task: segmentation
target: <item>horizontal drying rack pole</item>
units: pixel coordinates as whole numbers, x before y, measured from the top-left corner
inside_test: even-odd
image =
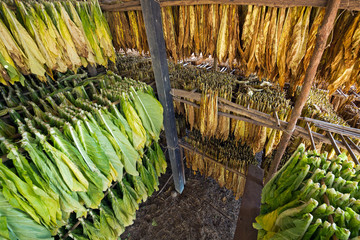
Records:
[[[282,131],[286,131],[287,125],[288,123],[270,115],[253,109],[242,106],[219,97],[218,100],[218,109],[223,111],[218,111],[218,115],[225,116],[234,119],[251,123],[257,125],[266,127]],[[329,123],[322,121],[309,118],[300,118],[300,119],[313,124],[321,129],[340,134],[349,137],[360,138],[360,130],[355,128],[347,127]],[[182,103],[190,105],[196,108],[200,108],[200,105],[189,100],[200,102],[201,97],[200,93],[193,92],[177,89],[172,89],[171,92],[174,101],[182,102]],[[308,130],[297,125],[293,135],[295,137],[300,137],[311,140]],[[328,144],[332,144],[331,140],[327,136],[311,131],[314,141]],[[334,140],[337,145],[347,150],[346,144],[341,141]],[[353,151],[360,155],[360,148],[354,148]],[[231,112],[233,113],[226,113]]]

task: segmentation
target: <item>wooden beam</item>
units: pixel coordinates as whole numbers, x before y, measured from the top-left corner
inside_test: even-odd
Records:
[[[325,15],[322,23],[318,31],[315,48],[306,71],[300,95],[298,97],[291,115],[287,129],[284,133],[277,148],[275,156],[271,163],[270,168],[268,174],[266,178],[266,182],[268,182],[276,172],[278,168],[281,159],[285,151],[289,141],[295,129],[298,120],[309,95],[317,70],[319,64],[322,56],[325,49],[328,37],[332,30],[334,25],[335,18],[336,18],[340,3],[340,0],[328,0]]]
[[[157,93],[160,101],[164,109],[164,127],[166,138],[168,151],[176,190],[180,193],[183,192],[185,181],[184,167],[178,142],[177,130],[176,126],[175,115],[172,96],[170,93],[171,90],[166,51],[161,16],[161,11],[159,3],[154,0],[141,0],[142,11],[145,24],[146,33],[151,55],[152,63],[156,84]]]
[[[241,205],[237,222],[237,225],[234,236],[234,240],[256,240],[258,231],[251,225],[255,222],[255,218],[260,214],[261,194],[263,186],[262,182],[264,173],[262,169],[256,166],[250,164],[248,170],[244,193],[242,199],[242,203]]]
[[[108,4],[100,3],[100,5],[103,11],[126,11],[137,10],[141,10],[141,7],[140,0],[136,0],[138,1],[118,2],[120,3]]]
[[[220,0],[222,1],[214,0],[187,0],[183,1],[177,0],[159,0],[161,7],[172,6],[198,5],[211,4],[221,4],[244,5],[255,5],[259,6],[280,7],[292,7],[301,6],[322,7],[326,7],[327,0],[279,0],[275,1],[263,0]],[[122,11],[137,10],[141,10],[140,0],[134,0],[118,3],[101,3],[101,8],[105,11]],[[360,1],[356,0],[341,0],[339,7],[339,9],[343,9],[356,11],[360,11]]]
[[[348,127],[331,123],[326,122],[319,120],[305,117],[301,117],[298,119],[305,120],[303,121],[314,123],[314,124],[319,126],[319,127],[323,126],[337,128],[335,129],[350,131],[356,133],[360,135],[360,129]]]

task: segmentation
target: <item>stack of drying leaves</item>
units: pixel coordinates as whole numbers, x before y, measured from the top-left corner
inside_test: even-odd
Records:
[[[245,107],[248,107],[273,116],[278,115],[279,120],[287,121],[291,114],[292,108],[290,104],[290,101],[285,98],[285,93],[277,88],[271,87],[271,84],[254,79],[248,79],[251,81],[245,81],[240,86],[237,94],[236,103]],[[282,131],[255,125],[247,122],[231,119],[231,131],[234,135],[236,140],[240,140],[248,145],[252,147],[254,153],[257,153],[265,148],[265,156],[269,155],[277,146],[282,136]]]
[[[344,126],[348,126],[345,120],[340,117],[336,112],[330,102],[329,96],[328,95],[328,91],[323,90],[315,88],[312,88],[306,103],[303,109],[301,117],[311,118]],[[307,146],[311,145],[309,141],[305,141],[300,138],[296,138],[291,145],[294,151],[301,142],[305,142]],[[325,150],[333,154],[332,145],[324,145],[324,150]],[[314,126],[311,126],[311,130],[316,132],[323,133],[324,131]],[[306,121],[299,121],[298,125],[302,127],[306,128]],[[300,93],[300,88],[298,88],[296,94],[299,95]],[[335,139],[341,140],[340,138],[335,135]]]
[[[121,75],[122,76],[131,78],[135,80],[145,82],[149,84],[155,81],[154,72],[153,72],[151,59],[146,57],[139,57],[125,56],[118,54],[116,59],[116,63],[117,69]],[[173,64],[169,61],[169,66],[170,70]]]
[[[360,199],[359,201],[360,193],[358,184],[359,178],[359,166],[355,166],[354,162],[347,159],[344,153],[329,159],[328,153],[319,154],[314,151],[305,152],[305,148],[302,143],[291,158],[274,176],[264,187],[262,191],[260,214],[253,225],[254,228],[258,230],[258,239],[279,239],[296,240],[301,239],[305,240],[312,239],[336,239],[343,240],[354,239],[359,239],[360,221]]]
[[[360,126],[360,117],[359,112],[358,103],[357,99],[355,95],[347,95],[343,93],[339,93],[337,92],[331,96],[331,104],[333,105],[334,109],[337,113],[339,115],[352,127],[355,128],[359,128]]]
[[[196,101],[189,98],[185,99],[200,105],[200,109],[190,105],[174,101],[175,111],[179,114],[185,116],[187,122],[190,130],[196,129],[200,131],[204,136],[217,138],[225,141],[231,135],[235,136],[236,141],[241,140],[252,148],[255,154],[265,148],[265,156],[269,156],[277,146],[282,136],[282,131],[275,130],[242,121],[234,120],[224,116],[218,116],[218,111],[227,112],[221,108],[217,109],[218,104],[216,99],[220,97],[236,103],[243,106],[263,112],[275,117],[275,112],[277,113],[279,120],[287,121],[291,114],[291,106],[290,102],[286,97],[286,93],[279,88],[265,81],[260,81],[257,77],[251,76],[237,80],[237,76],[230,74],[210,71],[189,65],[185,67],[180,64],[169,63],[169,73],[172,88],[198,92],[202,94],[200,101]],[[328,91],[313,88],[305,105],[302,116],[341,125],[346,125],[346,123],[334,110],[329,101]],[[140,78],[145,75],[149,79],[153,80],[153,76],[150,59],[145,59],[138,57],[119,57],[118,70],[135,78]],[[305,142],[300,138],[296,138],[291,145],[290,152],[295,150],[300,142]],[[320,129],[312,126],[312,130],[316,132],[323,133]],[[296,87],[295,95],[300,95],[300,87]],[[305,122],[299,121],[300,127],[306,127]],[[310,141],[305,141],[306,145],[310,147]],[[331,151],[330,147],[327,151]]]
[[[235,5],[198,5],[190,6],[165,7],[161,9],[164,36],[167,47],[168,54],[176,61],[182,58],[187,58],[193,53],[207,55],[218,56],[220,62],[224,62],[228,58],[231,63],[241,50],[240,43],[240,35],[239,18],[241,9]],[[126,12],[108,12],[106,15],[109,23],[111,23],[110,28],[114,37],[114,46],[118,49],[123,49],[134,48],[141,52],[148,52],[148,48],[144,23],[141,11],[130,11]]]
[[[316,119],[336,124],[341,125],[347,125],[345,121],[340,117],[337,115],[333,107],[330,102],[328,91],[323,90],[315,88],[312,88],[302,113],[302,116]],[[300,87],[298,90],[298,94],[300,94]]]
[[[276,147],[280,140],[282,133],[283,132],[237,120],[232,120],[225,116],[218,116],[218,111],[227,112],[218,107],[218,98],[220,97],[232,102],[233,95],[235,95],[237,104],[275,116],[275,111],[280,119],[286,121],[291,113],[291,106],[289,100],[286,100],[285,95],[280,89],[269,86],[266,82],[262,83],[257,79],[248,78],[243,81],[233,81],[239,85],[227,85],[223,78],[216,77],[218,84],[214,86],[204,84],[199,86],[202,94],[200,102],[196,102],[201,106],[199,110],[190,105],[176,102],[175,106],[178,113],[185,115],[190,128],[199,130],[202,135],[208,137],[213,137],[225,141],[231,136],[235,136],[235,141],[241,141],[251,147],[254,154],[265,148],[266,155],[270,154]],[[232,94],[235,87],[239,89],[237,94]],[[208,77],[205,79],[213,79]],[[223,85],[220,81],[224,81]]]
[[[185,115],[190,126],[190,131],[194,128],[199,130],[203,136],[210,137],[214,136],[225,141],[228,137],[230,128],[230,119],[223,116],[218,116],[218,98],[220,97],[231,101],[232,98],[233,88],[235,84],[236,77],[228,74],[200,70],[194,67],[187,67],[185,71],[173,73],[174,81],[173,85],[182,86],[183,89],[188,90],[198,90],[201,94],[200,102],[195,102],[200,105],[200,109],[197,109],[187,104],[181,104],[177,101],[175,104],[176,111]],[[195,101],[191,99],[187,99],[190,101]]]
[[[329,84],[328,88],[331,94],[335,92],[339,88],[344,88],[346,92],[355,84],[359,86],[359,79],[360,63],[358,58],[360,46],[360,12],[355,13],[347,11],[342,11],[338,16],[338,18],[331,36],[331,40],[329,47],[325,50],[318,75],[318,81],[326,86]]]
[[[109,24],[110,30],[113,36],[113,40],[114,46],[116,50],[123,49],[137,49],[140,53],[144,51],[145,53],[149,51],[144,23],[143,16],[141,11],[115,12],[111,11],[109,12],[105,12],[105,16]]]
[[[187,167],[194,171],[198,171],[203,175],[214,178],[218,182],[220,186],[232,190],[238,200],[242,195],[244,190],[246,178],[242,175],[227,170],[223,167],[226,166],[242,174],[247,174],[247,169],[249,164],[258,164],[250,148],[246,146],[241,146],[241,142],[237,141],[232,137],[225,141],[219,141],[218,139],[214,138],[203,137],[199,131],[192,131],[185,137],[185,141],[193,146],[197,150],[202,153],[202,154],[199,154],[189,150],[184,149],[187,163]],[[221,164],[216,164],[202,157],[203,154],[211,158],[220,163]]]
[[[0,82],[5,85],[12,84],[17,81],[24,81],[23,75],[34,74],[42,81],[46,81],[45,72],[52,76],[52,71],[65,72],[69,69],[76,72],[79,67],[89,65],[100,65],[107,66],[109,60],[115,63],[115,52],[112,43],[112,39],[108,25],[97,1],[81,2],[64,1],[58,2],[27,2],[15,1],[16,8],[16,12],[10,10],[8,6],[3,2],[1,3],[0,34]]]
[[[19,104],[27,105],[29,101],[34,101],[37,103],[43,99],[48,95],[66,88],[71,89],[79,84],[84,81],[87,77],[87,73],[83,72],[80,69],[78,74],[74,74],[71,72],[64,74],[57,73],[56,81],[55,81],[48,77],[46,84],[31,76],[28,76],[24,81],[25,84],[23,85],[18,82],[15,82],[14,85],[4,86],[0,86],[1,97],[0,100],[0,116],[6,115],[9,111],[11,109],[19,110]]]
[[[290,82],[292,94],[302,83],[314,49],[318,29],[324,17],[325,9],[308,7],[275,8],[270,7],[224,5],[197,5],[195,6],[175,6],[162,8],[163,29],[168,53],[175,61],[190,57],[192,54],[217,57],[220,63],[227,62],[231,67],[235,64],[245,72],[247,76],[256,72],[260,78],[267,78],[283,87],[286,82]],[[328,87],[331,93],[341,86],[348,88],[359,81],[358,75],[360,62],[357,57],[359,49],[360,33],[359,21],[360,13],[354,14],[347,12],[339,11],[335,29],[331,37],[330,47],[326,49],[319,70],[316,83],[324,88]],[[125,49],[134,48],[140,51],[148,51],[142,15],[140,11],[107,13],[108,21],[112,23],[111,29],[114,36],[114,43],[117,49],[121,48]]]
[[[129,79],[124,79],[112,73],[94,78],[85,79],[74,87],[69,86],[41,97],[36,94],[30,94],[25,106],[21,106],[21,112],[10,110],[12,124],[0,123],[1,154],[6,154],[9,161],[0,164],[0,174],[1,190],[10,205],[26,213],[34,222],[45,226],[54,236],[60,227],[69,223],[70,213],[75,212],[77,217],[86,218],[88,212],[87,208],[96,209],[100,223],[93,217],[92,221],[82,219],[82,236],[92,239],[100,239],[95,237],[101,235],[107,239],[117,239],[127,225],[132,224],[138,204],[158,189],[158,176],[166,170],[166,161],[158,142],[163,122],[163,110],[161,105],[155,98],[151,89],[145,84]],[[23,232],[35,231],[35,229],[25,227],[21,218],[17,222],[9,217],[9,224],[3,228],[11,232],[13,223],[22,226]],[[113,182],[118,182],[117,190],[109,190],[107,200],[103,200],[105,192]],[[16,132],[11,125],[16,126],[21,139],[20,141],[12,141]],[[8,215],[0,209],[1,215],[7,219]],[[37,92],[32,88],[32,93]]]

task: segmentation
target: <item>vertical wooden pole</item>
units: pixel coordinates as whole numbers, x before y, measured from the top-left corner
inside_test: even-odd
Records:
[[[161,103],[164,108],[164,126],[169,156],[176,190],[180,193],[183,191],[185,182],[184,168],[178,143],[178,138],[177,134],[174,109],[172,96],[170,94],[171,89],[169,76],[165,43],[163,32],[160,7],[159,2],[152,0],[141,0],[141,6],[145,24],[146,33],[150,51],[158,96]]]
[[[304,81],[301,92],[295,103],[286,131],[284,131],[283,135],[279,144],[273,161],[272,162],[265,182],[268,182],[276,172],[280,161],[284,153],[290,139],[296,126],[297,121],[300,116],[307,99],[312,86],[313,81],[317,71],[317,69],[324,51],[325,49],[328,37],[332,30],[337,13],[340,4],[340,0],[328,0],[325,15],[322,24],[319,28],[317,36],[315,48],[308,67],[306,71]]]

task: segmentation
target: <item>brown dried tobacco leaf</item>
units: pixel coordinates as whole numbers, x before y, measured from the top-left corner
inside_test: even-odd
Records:
[[[138,25],[137,18],[135,11],[129,11],[128,14],[129,19],[130,23],[131,33],[132,31],[132,36],[134,37],[135,45],[138,51],[141,52],[142,52],[143,48],[142,50],[141,38],[140,37]]]
[[[224,62],[226,59],[228,53],[229,37],[228,35],[229,31],[229,5],[222,5],[221,7],[222,15],[217,43],[216,52],[218,59],[219,62]]]
[[[277,65],[279,73],[279,84],[281,88],[284,86],[287,75],[286,54],[287,51],[289,51],[289,45],[291,34],[292,27],[292,23],[295,15],[296,18],[296,12],[297,8],[295,6],[294,8],[290,8],[287,13],[280,39],[277,58]]]

